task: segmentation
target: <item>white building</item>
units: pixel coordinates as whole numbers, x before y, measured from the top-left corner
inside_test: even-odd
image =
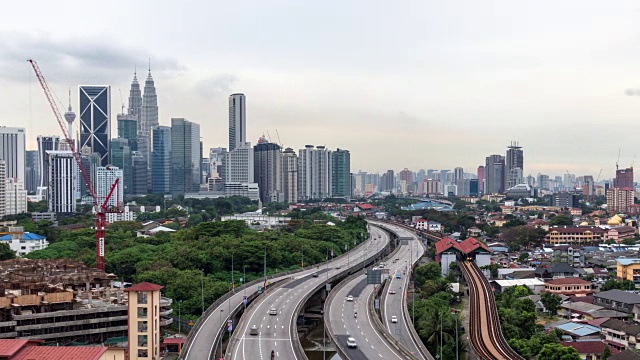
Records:
[[[4,216],[6,213],[6,187],[0,186],[0,216]],[[6,165],[5,161],[1,160],[0,161],[0,184],[5,182],[6,180]]]
[[[298,165],[298,200],[321,199],[332,197],[331,176],[331,155],[332,151],[322,146],[318,146],[314,149],[314,145],[306,145],[304,149],[299,150]]]
[[[16,178],[24,183],[26,181],[25,174],[26,165],[25,164],[25,128],[20,128],[8,127],[0,126],[0,160],[4,160],[6,164],[6,178]]]
[[[25,233],[23,227],[14,227],[10,226],[9,229],[10,234],[5,235],[0,237],[0,242],[6,243],[10,246],[11,250],[15,251],[17,256],[23,256],[33,251],[46,248],[48,244],[46,237],[36,234],[28,232]]]
[[[79,169],[71,151],[47,151],[49,158],[49,185],[47,189],[47,196],[49,208],[49,212],[62,213],[71,213],[76,211],[76,203],[78,199],[77,189],[79,188]]]
[[[228,197],[231,196],[240,196],[247,197],[252,200],[259,200],[259,187],[257,183],[224,183],[224,196]]]
[[[225,183],[254,183],[254,149],[249,142],[246,142],[241,144],[237,144],[235,149],[227,153],[224,169],[225,177]]]
[[[5,215],[14,215],[27,212],[27,191],[24,187],[23,182],[16,178],[11,179],[6,179],[5,198]]]
[[[105,167],[96,167],[96,178],[95,191],[99,206],[104,203],[116,179],[119,179],[118,183],[106,205],[107,208],[114,208],[122,205],[124,197],[123,190],[123,170],[113,166],[109,166]],[[107,214],[107,218],[111,217],[115,222],[119,214]]]
[[[282,154],[281,162],[282,164],[282,174],[281,179],[282,183],[281,188],[284,195],[284,202],[289,203],[294,203],[298,201],[298,157],[291,148],[286,148]]]
[[[229,152],[233,151],[236,148],[246,142],[246,99],[244,94],[237,93],[229,96]],[[254,181],[252,180],[248,182]]]
[[[119,221],[136,221],[137,217],[142,213],[151,212],[158,212],[161,210],[161,206],[140,206],[126,205],[121,213],[107,213],[106,215],[107,223],[111,223]]]
[[[287,217],[265,215],[260,213],[252,212],[248,212],[250,213],[237,214],[226,216],[221,216],[221,221],[236,220],[240,220],[245,221],[248,226],[250,227],[262,229],[265,228],[277,228],[282,227],[287,225],[291,218]]]

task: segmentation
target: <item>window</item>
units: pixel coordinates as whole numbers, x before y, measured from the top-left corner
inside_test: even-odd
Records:
[[[147,332],[148,330],[148,328],[147,321],[138,321],[138,331],[141,332]]]
[[[148,314],[148,309],[145,307],[139,307],[137,308],[138,318],[147,318]]]
[[[147,304],[147,301],[148,297],[146,292],[138,292],[137,295],[137,300],[138,304]]]
[[[148,342],[148,338],[147,335],[138,335],[138,346],[141,347],[146,347]]]
[[[139,349],[138,352],[138,358],[147,358],[148,356],[148,351],[145,349]]]

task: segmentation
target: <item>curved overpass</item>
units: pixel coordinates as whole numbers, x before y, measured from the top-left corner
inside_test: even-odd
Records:
[[[297,274],[292,281],[271,291],[268,295],[255,301],[243,316],[233,335],[226,353],[225,359],[267,360],[271,358],[271,351],[274,351],[276,359],[301,359],[306,357],[301,347],[297,334],[297,326],[296,321],[301,308],[313,293],[325,286],[325,283],[329,283],[343,276],[352,268],[356,269],[363,266],[373,258],[379,256],[385,249],[388,243],[388,238],[380,238],[376,237],[378,230],[372,227],[370,239],[357,249],[352,250],[349,256],[334,260],[317,269],[313,269]],[[250,328],[255,325],[258,329],[257,334],[251,336]],[[269,314],[274,310],[275,314]],[[317,273],[317,277],[312,276]]]

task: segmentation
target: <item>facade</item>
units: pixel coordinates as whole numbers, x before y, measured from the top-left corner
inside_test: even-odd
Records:
[[[158,126],[153,128],[153,143],[151,181],[151,192],[157,194],[167,194],[171,192],[172,172],[171,168],[172,162],[172,157],[171,153],[172,149],[172,131],[171,127],[165,126]]]
[[[594,292],[593,286],[592,282],[578,278],[570,277],[565,278],[561,278],[549,280],[545,283],[545,291],[548,292],[559,295],[574,296],[585,296]]]
[[[49,185],[47,191],[47,196],[49,212],[62,213],[72,213],[76,211],[76,203],[78,199],[79,179],[79,169],[71,151],[46,151],[50,162],[48,175],[49,181]]]
[[[350,160],[350,151],[338,148],[336,151],[332,152],[331,170],[332,192],[332,197],[341,197],[350,198],[352,194]],[[365,185],[363,190],[366,194],[366,175],[364,178]]]
[[[5,208],[4,215],[14,215],[22,213],[27,213],[27,191],[24,187],[23,182],[18,179],[6,179],[5,202]]]
[[[174,194],[182,194],[199,190],[200,180],[200,164],[201,160],[200,149],[200,126],[183,118],[171,118],[171,168],[172,172],[171,179],[171,192]]]
[[[603,336],[603,340],[608,344],[618,350],[625,350],[627,349],[640,350],[640,325],[631,323],[616,319],[610,319],[601,324],[601,331]]]
[[[59,150],[60,138],[57,136],[37,136],[38,152],[38,172],[40,177],[38,185],[40,187],[47,187],[49,178],[48,177],[49,160],[48,156],[47,151],[54,150]]]
[[[616,170],[616,176],[614,180],[614,187],[619,188],[634,188],[634,179],[633,168],[619,169]]]
[[[331,150],[327,149],[323,146],[318,146],[314,149],[314,145],[306,145],[304,149],[299,150],[298,165],[298,194],[299,200],[322,199],[332,197],[331,176],[332,161]]]
[[[260,189],[260,198],[263,203],[274,201],[283,201],[282,196],[282,162],[281,147],[277,144],[268,142],[263,136],[258,140],[258,144],[253,148],[254,166],[254,178]],[[231,165],[231,170],[234,171],[235,167]],[[248,158],[242,161],[249,162]],[[232,153],[236,153],[235,149]]]
[[[107,208],[119,207],[124,204],[123,193],[123,170],[113,166],[106,167],[97,167],[97,181],[94,189],[99,203],[100,204],[104,203],[110,191],[113,184],[115,183],[116,179],[119,179],[118,183],[107,203]]]
[[[640,259],[634,258],[621,258],[616,260],[617,264],[617,271],[616,275],[618,280],[626,280],[633,281],[636,286],[636,288],[640,287]]]
[[[131,155],[132,174],[131,189],[131,194],[137,196],[146,195],[148,191],[148,180],[147,161],[141,153],[137,151],[133,151]]]
[[[6,187],[4,186],[0,186],[0,217],[5,216],[6,214]],[[6,182],[6,163],[2,160],[0,160],[0,185]]]
[[[221,216],[221,221],[237,220],[246,221],[247,226],[258,229],[268,229],[281,228],[287,226],[291,218],[288,217],[264,215],[260,213],[245,213],[241,214],[237,214],[225,216]]]
[[[394,171],[392,170],[388,170],[383,174],[382,174],[380,187],[380,191],[387,191],[391,192],[394,190],[395,186],[395,178]]]
[[[129,295],[128,308],[128,355],[129,359],[156,359],[160,358],[160,301],[161,299],[160,290],[164,287],[150,283],[144,282],[132,286],[126,289]]]
[[[134,72],[134,77],[131,84],[128,102],[129,115],[135,116],[136,120],[141,120],[142,109],[142,93],[139,82],[137,78],[137,74],[138,73]]]
[[[527,184],[519,184],[512,187],[508,188],[505,192],[507,196],[515,199],[532,197],[533,193],[533,189]]]
[[[210,178],[217,178],[224,179],[225,175],[224,174],[224,170],[227,153],[227,148],[211,148],[209,154],[209,167],[210,165],[209,174]]]
[[[40,180],[38,162],[38,151],[36,150],[25,151],[25,189],[30,193],[36,193],[37,189]]]
[[[548,244],[558,245],[565,244],[575,245],[588,244],[598,244],[604,241],[604,239],[606,232],[604,229],[597,227],[551,227],[545,238],[545,242]]]
[[[247,142],[246,139],[246,99],[244,94],[237,93],[239,94],[233,94],[229,96],[229,152],[233,151],[238,146]]]
[[[254,183],[255,179],[255,168],[254,149],[249,142],[241,144],[236,144],[236,147],[231,151],[226,154],[226,160],[222,170],[224,174],[225,183]]]
[[[602,306],[607,309],[619,311],[629,314],[632,314],[635,306],[640,304],[640,295],[632,292],[615,289],[597,293],[593,295],[593,304],[596,305]]]
[[[565,192],[559,193],[554,193],[551,200],[551,205],[562,208],[579,208],[579,201],[578,197],[573,194]]]
[[[413,173],[405,167],[403,170],[399,172],[398,177],[398,178],[400,185],[400,192],[404,194],[414,193],[413,184]]]
[[[294,203],[298,201],[298,157],[292,148],[286,148],[282,154],[282,173],[281,177],[282,185],[281,189],[284,197],[283,201],[287,203]]]
[[[491,155],[486,157],[485,170],[486,174],[485,185],[485,194],[500,194],[504,193],[505,189],[505,185],[504,181],[505,177],[505,160],[503,156],[499,155]]]
[[[485,166],[480,165],[477,169],[478,187],[479,194],[484,194],[485,183],[486,175]]]
[[[634,192],[633,188],[621,188],[615,187],[613,188],[609,188],[606,192],[607,206],[607,210],[611,213],[627,213],[629,206],[634,204]]]
[[[251,200],[255,201],[259,200],[259,188],[257,183],[224,183],[224,197],[237,196],[247,197]]]
[[[523,155],[523,151],[518,142],[511,142],[511,143],[507,150],[505,158],[505,188],[510,188],[520,184],[524,183],[523,172],[523,162],[524,164]]]
[[[142,103],[141,103],[138,129],[140,133],[149,135],[154,127],[159,126],[158,104],[155,83],[149,68],[147,77],[145,81],[144,90],[142,97]],[[134,76],[134,81],[137,82],[137,80]]]
[[[137,151],[138,127],[138,121],[136,116],[127,114],[117,114],[117,126],[118,138],[126,139],[128,141],[128,145],[132,151]]]
[[[28,232],[24,232],[24,227],[9,227],[8,230],[9,234],[0,237],[0,242],[8,244],[11,249],[16,252],[16,255],[21,257],[33,251],[46,248],[48,244],[46,237],[36,234]]]
[[[96,86],[84,85],[79,87],[80,111],[80,148],[87,146],[94,152],[100,154],[101,164],[105,167],[109,162],[109,142],[111,135],[110,109],[111,107],[110,86]]]
[[[111,139],[110,152],[111,150],[111,165],[112,165],[121,169],[123,173],[123,177],[121,180],[123,184],[122,188],[125,196],[129,196],[133,195],[133,183],[134,179],[133,174],[132,160],[131,159],[132,155],[128,140],[124,138]]]
[[[0,160],[5,161],[6,177],[9,178],[16,178],[23,182],[25,181],[25,128],[19,128],[0,126]]]
[[[560,245],[552,247],[552,261],[557,262],[566,263],[573,267],[579,267],[584,266],[585,257],[583,252],[581,248],[574,247],[569,245]]]

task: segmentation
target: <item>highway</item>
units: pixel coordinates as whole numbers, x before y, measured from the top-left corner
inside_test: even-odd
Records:
[[[366,274],[361,274],[346,283],[341,285],[329,299],[329,303],[324,306],[329,309],[328,319],[325,319],[325,324],[328,328],[334,342],[350,360],[377,359],[405,359],[402,353],[389,344],[386,338],[378,332],[368,308],[369,300],[373,295],[374,285],[367,285]],[[371,231],[379,234],[388,241],[388,233],[373,226]],[[356,340],[357,348],[347,348],[347,337],[352,337]],[[346,300],[349,295],[354,297],[353,301]],[[358,317],[353,317],[356,310]],[[398,253],[402,252],[401,248]]]
[[[412,336],[410,328],[414,326],[410,318],[406,318],[404,308],[407,303],[407,293],[412,266],[423,256],[425,250],[421,242],[414,233],[398,226],[384,224],[383,226],[390,229],[397,234],[398,237],[411,238],[408,245],[403,245],[397,256],[395,256],[395,262],[389,261],[386,267],[390,270],[390,274],[392,278],[385,290],[388,291],[382,297],[381,306],[383,310],[383,323],[391,335],[408,349],[410,353],[419,359],[425,359],[421,352],[417,343]],[[397,323],[392,323],[391,317],[396,315]],[[396,274],[400,275],[401,279],[396,279]],[[391,294],[390,291],[395,291],[395,294]]]
[[[327,280],[343,271],[347,268],[369,257],[387,246],[389,237],[381,237],[383,232],[372,226],[370,230],[371,236],[363,246],[353,250],[350,256],[337,259],[320,268],[303,272],[296,275],[293,280],[282,286],[274,289],[263,297],[257,299],[243,316],[235,332],[226,353],[225,359],[231,359],[264,360],[271,359],[271,351],[274,351],[275,359],[297,359],[299,354],[296,349],[299,344],[295,326],[300,308],[317,289],[323,287]],[[250,335],[250,328],[255,325],[258,329],[258,335]],[[269,315],[271,309],[275,309],[276,315]],[[315,272],[318,276],[312,277]]]

